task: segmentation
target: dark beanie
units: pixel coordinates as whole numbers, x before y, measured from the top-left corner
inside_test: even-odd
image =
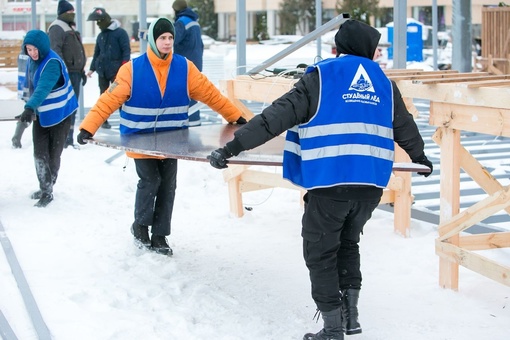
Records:
[[[172,7],[175,13],[177,13],[187,8],[188,6],[186,1],[184,0],[177,0],[173,3]]]
[[[174,28],[172,24],[169,20],[159,19],[158,20],[154,26],[153,30],[153,34],[154,40],[155,42],[158,38],[158,37],[164,33],[171,33],[175,38],[175,33]]]
[[[58,4],[57,16],[58,15],[60,15],[66,12],[74,9],[73,5],[67,1],[63,0],[61,0]]]
[[[379,42],[381,35],[378,30],[362,22],[352,19],[350,19],[342,24],[335,36],[335,43],[337,51],[337,56],[340,54],[346,54],[364,57],[372,59]]]

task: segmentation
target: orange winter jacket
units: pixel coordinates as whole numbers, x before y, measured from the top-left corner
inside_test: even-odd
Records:
[[[114,82],[101,96],[85,117],[79,128],[87,131],[94,135],[103,123],[108,119],[110,115],[122,106],[131,96],[132,72],[132,61],[130,61],[120,67]],[[204,103],[212,109],[220,114],[230,123],[236,122],[241,116],[241,111],[224,96],[220,92],[208,79],[205,75],[201,73],[191,61],[187,60],[188,66],[188,91],[190,98]],[[166,60],[161,59],[148,47],[147,54],[160,87],[161,95],[164,95],[170,65],[173,55],[169,55]],[[162,158],[162,157],[126,152],[127,156],[133,158]]]

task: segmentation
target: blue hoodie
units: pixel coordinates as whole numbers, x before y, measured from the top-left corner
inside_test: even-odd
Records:
[[[201,29],[198,20],[199,16],[190,8],[188,7],[176,13],[174,44],[174,53],[181,55],[192,61],[199,70],[202,71],[204,45],[201,36]]]
[[[39,57],[36,61],[30,58],[27,67],[25,85],[28,89],[30,97],[24,107],[33,110],[39,117],[41,125],[45,127],[56,125],[75,111],[78,106],[76,97],[71,86],[66,66],[57,53],[51,50],[49,37],[44,31],[38,30],[32,30],[28,32],[23,41],[22,49],[28,55],[26,45],[32,45],[38,49]]]

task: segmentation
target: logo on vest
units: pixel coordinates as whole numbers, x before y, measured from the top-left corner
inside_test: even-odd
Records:
[[[342,97],[346,103],[351,102],[351,103],[355,102],[367,104],[376,105],[380,102],[380,98],[375,94],[375,90],[373,86],[372,81],[370,77],[364,67],[360,64],[353,78],[350,86],[348,91],[357,91],[353,92],[345,93]],[[366,92],[373,92],[369,93]]]
[[[354,90],[360,92],[370,91],[371,92],[375,92],[373,87],[372,82],[368,74],[362,65],[360,64],[356,73],[353,79],[349,88],[349,90]]]

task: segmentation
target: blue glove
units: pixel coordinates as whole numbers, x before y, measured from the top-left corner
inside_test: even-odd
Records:
[[[210,165],[214,167],[214,168],[221,169],[227,168],[228,161],[227,159],[232,157],[233,155],[227,147],[226,146],[222,148],[220,148],[212,152],[207,158],[210,162]]]

